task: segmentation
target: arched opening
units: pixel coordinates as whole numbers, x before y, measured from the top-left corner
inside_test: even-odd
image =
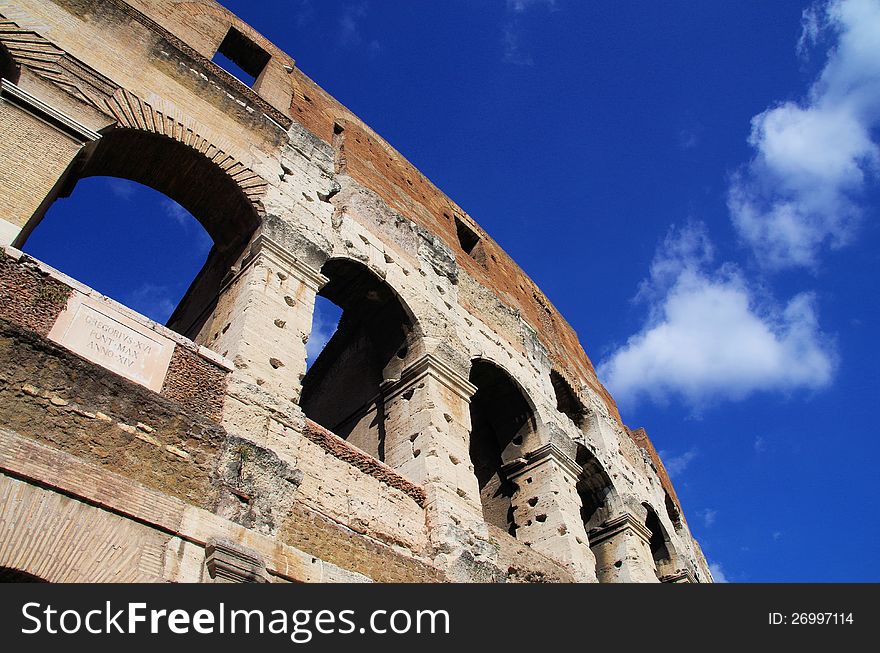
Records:
[[[188,212],[199,222],[213,243],[203,265],[168,320],[168,327],[194,340],[216,303],[222,282],[243,251],[260,221],[254,205],[229,175],[208,157],[176,140],[150,132],[116,127],[84,147],[15,241],[14,246],[27,250],[28,239],[58,199],[72,197],[81,180],[93,177],[110,177],[137,183],[155,190],[171,202],[169,210],[179,217]],[[107,227],[118,232],[122,256],[119,268],[125,265],[125,254],[145,248],[146,244],[133,238],[125,239],[125,211],[120,211],[115,224]],[[84,258],[106,257],[118,252],[98,251],[92,246],[73,253]],[[163,255],[174,246],[166,248],[156,247],[152,253],[159,266]],[[100,198],[92,202],[93,208],[99,208]],[[141,283],[149,283],[151,279],[141,279]]]
[[[649,544],[657,577],[661,580],[671,572],[672,558],[670,553],[669,540],[667,535],[657,514],[651,506],[647,504],[642,504],[647,512],[645,524],[646,528],[650,531],[650,537]]]
[[[551,370],[550,375],[552,385],[555,393],[557,404],[557,410],[569,417],[576,426],[581,430],[584,426],[587,414],[587,410],[578,398],[566,379],[555,370]]]
[[[665,498],[665,506],[667,514],[675,529],[678,530],[682,528],[681,516],[681,512],[676,504],[670,496],[668,492],[664,492]]]
[[[611,497],[614,491],[611,479],[597,459],[586,447],[579,445],[577,450],[576,461],[583,471],[576,486],[581,503],[581,516],[587,533],[605,523],[611,515]]]
[[[361,263],[345,259],[330,259],[320,271],[330,280],[318,294],[343,311],[336,328],[326,345],[311,365],[303,381],[300,404],[306,416],[380,460],[384,459],[385,435],[385,419],[382,386],[383,382],[397,377],[416,336],[415,320],[391,287]]]
[[[212,241],[202,227],[185,209],[165,195],[138,183],[113,177],[90,177],[80,181],[70,195],[54,202],[23,246],[26,253],[161,324],[166,323],[206,260]]]
[[[7,567],[0,567],[0,583],[47,583],[47,580],[36,575],[18,569]]]
[[[478,388],[471,399],[470,408],[471,425],[470,456],[478,482],[484,519],[488,523],[500,527],[515,536],[516,527],[511,502],[515,487],[508,479],[504,470],[506,464],[520,457],[523,445],[536,430],[536,422],[534,412],[522,390],[504,370],[489,361],[478,359],[473,362],[468,380]]]

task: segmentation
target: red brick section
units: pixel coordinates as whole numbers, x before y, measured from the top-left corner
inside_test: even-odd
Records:
[[[219,367],[184,347],[176,346],[161,390],[161,394],[193,411],[218,422],[221,420],[227,385],[227,371]]]
[[[294,91],[291,113],[295,119],[315,135],[328,143],[332,143],[334,122],[340,123],[345,129],[346,172],[354,179],[377,194],[392,208],[438,236],[455,252],[458,264],[474,279],[497,295],[504,304],[517,310],[525,321],[535,329],[542,343],[548,350],[554,366],[567,378],[583,380],[603,398],[613,416],[620,421],[617,405],[598,380],[591,362],[583,350],[575,332],[536,285],[502,249],[457,205],[434,185],[402,156],[349,111],[297,69],[291,75]],[[455,223],[456,216],[472,228],[481,237],[482,263],[462,252],[458,241]]]
[[[383,463],[350,444],[338,436],[313,421],[306,419],[305,424],[304,434],[308,439],[322,448],[333,456],[350,464],[363,472],[408,495],[421,507],[425,507],[426,497],[425,491],[419,486],[411,482]]]
[[[0,256],[0,317],[43,336],[48,334],[68,300],[71,290],[68,286],[50,277],[33,263],[19,262],[2,252]]]
[[[662,486],[674,502],[681,514],[681,506],[670,479],[668,473],[644,428],[639,428],[632,431],[626,429],[637,446],[645,450],[655,465]]]

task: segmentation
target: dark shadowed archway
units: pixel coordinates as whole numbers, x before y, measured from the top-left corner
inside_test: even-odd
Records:
[[[477,388],[470,405],[471,426],[470,455],[479,486],[484,520],[513,534],[516,530],[511,501],[515,489],[504,471],[504,465],[521,456],[522,444],[536,431],[536,421],[533,408],[518,384],[501,368],[488,360],[478,359],[472,363],[469,379]]]
[[[642,503],[647,512],[645,526],[651,532],[649,544],[657,578],[661,580],[674,570],[671,568],[673,564],[669,538],[655,510],[648,503]]]
[[[382,383],[386,380],[389,367],[400,363],[407,355],[417,332],[413,315],[390,286],[364,265],[356,261],[344,259],[330,259],[320,270],[330,280],[318,294],[343,309],[338,327],[303,379],[300,404],[306,416],[378,459],[383,460],[386,434]]]

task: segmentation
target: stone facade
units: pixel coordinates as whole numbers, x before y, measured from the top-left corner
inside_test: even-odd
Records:
[[[211,0],[0,0],[0,239],[0,505],[0,567],[54,581],[389,582],[712,582],[660,458],[643,430],[629,431],[569,325],[534,284],[482,229],[378,135],[299,71],[290,57]],[[183,205],[203,224],[215,247],[167,326],[158,325],[19,251],[54,199],[70,194],[79,179],[98,174],[146,183]],[[318,294],[344,309],[338,330],[311,369],[306,367],[306,349]],[[210,61],[219,49],[257,79],[250,88]]]

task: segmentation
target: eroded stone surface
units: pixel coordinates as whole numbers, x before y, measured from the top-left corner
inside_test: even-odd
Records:
[[[112,175],[146,183],[182,204],[203,224],[216,246],[165,329],[9,248],[0,259],[0,423],[15,447],[57,466],[0,457],[15,479],[26,473],[35,485],[7,484],[30,501],[59,490],[86,502],[74,509],[45,498],[56,518],[91,519],[95,500],[105,507],[99,519],[103,539],[129,554],[67,577],[38,556],[0,550],[0,566],[26,559],[26,572],[55,579],[225,580],[603,582],[712,581],[663,464],[643,430],[628,430],[569,325],[534,284],[476,222],[372,130],[297,69],[294,60],[215,2],[159,0],[0,0],[0,70],[4,76],[0,120],[0,238],[19,248],[53,200],[87,175]],[[268,61],[250,89],[210,62],[231,25]],[[317,362],[305,365],[318,295],[344,308],[342,322]],[[109,324],[112,357],[88,353]],[[125,505],[148,496],[158,506],[148,518]],[[1,528],[21,528],[13,506],[9,514]],[[97,498],[89,475],[103,475]]]

